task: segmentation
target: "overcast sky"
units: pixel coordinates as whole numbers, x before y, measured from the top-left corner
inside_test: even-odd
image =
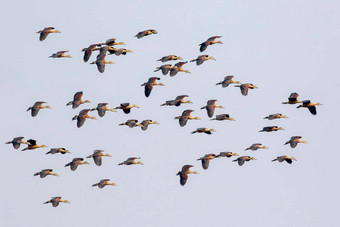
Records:
[[[340,84],[339,69],[339,3],[335,1],[192,1],[61,1],[7,1],[0,16],[2,23],[2,49],[0,73],[2,110],[1,125],[2,157],[0,163],[1,194],[0,220],[1,226],[170,226],[337,226],[339,211],[339,154],[337,147],[340,108],[337,91]],[[217,61],[208,61],[197,67],[193,62],[182,66],[192,74],[180,73],[174,77],[164,76],[159,72],[152,72],[163,63],[156,60],[171,53],[190,61],[200,55],[199,44],[214,35],[220,35],[224,45],[210,45],[204,53],[215,57]],[[134,52],[125,56],[108,55],[105,59],[116,63],[108,66],[102,75],[95,66],[84,62],[82,49],[94,43],[102,42],[114,37]],[[134,108],[128,115],[119,110],[115,113],[109,112],[101,119],[96,112],[91,112],[98,120],[87,119],[83,127],[77,128],[72,118],[83,109],[96,107],[99,102],[109,102],[108,107],[113,108],[124,102],[140,105],[140,109]],[[256,161],[247,162],[241,167],[227,158],[212,160],[208,170],[203,170],[197,159],[208,153],[216,153],[229,151],[256,157]],[[89,159],[90,165],[79,166],[75,173],[63,166],[74,158],[89,156],[96,149],[101,149],[113,156],[103,158],[103,165],[98,167]],[[301,100],[309,99],[324,104],[317,107],[318,114],[313,117],[306,108],[297,109],[295,105],[282,105],[291,92],[298,92]],[[199,110],[210,99],[217,99],[216,105],[223,105],[226,109],[216,109],[215,114],[228,113],[237,121],[210,122],[205,110]],[[235,80],[256,85],[260,89],[250,90],[248,96],[242,96],[239,88],[215,86],[227,75],[235,75]],[[34,140],[49,147],[24,152],[5,143],[18,136]],[[128,119],[153,119],[161,124],[149,126],[147,131],[118,125]],[[192,164],[199,175],[190,175],[187,183],[183,188],[176,173],[186,164]],[[139,86],[153,76],[159,76],[164,87],[155,86],[149,98],[144,97],[144,88]],[[183,129],[174,118],[187,109],[194,109],[192,116],[198,116],[202,120],[190,121]],[[173,99],[178,95],[188,95],[193,104],[184,104],[179,107],[159,106],[166,101]],[[77,91],[84,91],[83,99],[92,101],[75,109],[66,105]],[[44,101],[54,109],[42,109],[33,119],[26,109],[37,101]],[[51,34],[41,43],[36,32],[51,25],[62,33]],[[302,136],[309,144],[299,144],[295,149],[282,145],[293,136]],[[61,204],[56,208],[43,203],[55,195],[70,200],[70,204]],[[35,172],[51,167],[60,177],[49,176],[43,179],[32,176]],[[106,177],[119,186],[100,189],[91,185]],[[280,155],[294,156],[297,160],[292,165],[270,161]],[[121,161],[138,156],[145,165],[117,166]],[[47,57],[60,50],[70,50],[71,59],[53,59]],[[54,147],[66,147],[72,154],[44,155]],[[156,29],[158,34],[138,39],[133,36],[145,29]],[[217,132],[212,135],[189,133],[200,127],[214,128]],[[281,125],[285,130],[271,133],[259,132],[264,126]],[[272,113],[282,113],[290,118],[270,121],[262,119]],[[270,148],[266,150],[243,151],[257,141]],[[96,60],[94,53],[89,62]]]

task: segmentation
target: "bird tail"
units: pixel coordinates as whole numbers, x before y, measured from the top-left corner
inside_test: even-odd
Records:
[[[290,141],[287,141],[284,145],[290,144],[289,143]]]
[[[98,186],[98,183],[94,184],[93,183],[92,187]]]
[[[156,70],[153,71],[156,72],[160,70],[160,67],[157,67]]]
[[[36,176],[37,176],[41,173],[38,172],[33,175]]]
[[[13,142],[11,141],[7,142],[4,144],[11,144]]]
[[[177,176],[181,174],[181,171],[180,171],[176,174]]]
[[[71,165],[71,163],[69,163],[64,166],[67,167]]]
[[[123,165],[125,163],[123,162],[121,163],[117,164],[119,165]]]
[[[298,108],[303,107],[301,106],[303,105],[299,105],[299,106],[296,107]]]
[[[217,83],[215,84],[218,85],[222,84],[222,82],[221,82]]]
[[[272,160],[272,162],[275,161],[277,161],[277,159],[273,159],[275,160]]]
[[[235,162],[238,160],[236,159],[234,160],[232,161]]]
[[[197,131],[193,131],[193,132],[190,133],[192,134],[197,133]]]

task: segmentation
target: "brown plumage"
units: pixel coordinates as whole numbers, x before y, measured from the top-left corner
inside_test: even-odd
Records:
[[[39,40],[41,41],[45,40],[50,33],[60,33],[60,31],[58,30],[53,30],[56,28],[52,27],[48,27],[44,28],[44,29],[37,32],[38,33],[40,34]]]
[[[194,59],[189,62],[196,62],[196,65],[200,65],[204,63],[203,62],[212,59],[210,60],[215,60],[215,61],[217,60],[213,57],[209,57],[209,55],[201,55],[199,56],[195,59]]]
[[[39,148],[43,148],[48,146],[44,145],[38,145],[36,144],[36,140],[31,139],[27,141],[28,147],[25,148],[21,151],[31,150]]]
[[[66,105],[66,106],[71,105],[72,105],[73,110],[74,109],[78,107],[79,107],[79,105],[86,103],[90,103],[90,101],[88,100],[82,101],[83,92],[82,91],[78,91],[80,92],[77,92],[74,94],[73,101],[68,102]]]
[[[163,105],[162,103],[161,106],[166,106],[164,105],[171,106],[179,106],[183,103],[193,103],[189,100],[184,100],[185,97],[190,97],[187,95],[179,95],[181,96],[177,96],[174,100],[170,100],[166,101]]]
[[[265,127],[261,130],[258,132],[271,132],[281,130],[285,130],[281,127],[275,126],[268,126],[266,127]]]
[[[46,204],[51,203],[53,207],[57,207],[58,206],[60,202],[67,203],[71,203],[67,200],[62,200],[61,197],[52,197],[52,199],[48,201],[47,201],[43,204]]]
[[[282,118],[288,118],[288,117],[279,113],[274,113],[276,114],[272,114],[264,118],[265,119],[272,120]]]
[[[174,119],[179,119],[179,123],[181,127],[184,127],[186,124],[188,120],[192,120],[193,119],[198,120],[201,118],[197,117],[192,117],[190,114],[195,110],[187,110],[183,111],[183,112],[181,116],[174,117],[176,118]]]
[[[299,108],[303,107],[308,108],[308,109],[312,115],[316,115],[317,114],[316,107],[318,105],[323,105],[320,103],[311,103],[310,100],[304,100],[301,105],[297,106],[297,108]]]
[[[238,158],[232,161],[235,162],[237,161],[239,166],[241,166],[246,162],[244,161],[257,160],[253,157],[247,156],[242,156]]]
[[[124,48],[116,49],[114,48],[113,50],[109,50],[110,55],[111,54],[115,54],[116,56],[125,55],[128,53],[133,53],[132,51]]]
[[[238,154],[237,153],[227,152],[220,152],[220,154],[216,155],[216,157],[214,158],[225,157],[229,158],[233,156],[238,156]]]
[[[228,75],[230,76],[226,76],[223,81],[221,81],[215,85],[219,85],[221,84],[223,88],[227,87],[231,84],[233,83],[237,84],[241,84],[240,83],[239,81],[234,81],[232,80],[234,76],[232,75]]]
[[[245,151],[248,150],[256,151],[258,149],[268,149],[268,147],[264,146],[263,147],[261,143],[255,143],[253,144],[249,147],[245,149]]]
[[[53,148],[48,152],[45,154],[54,154],[59,153],[63,154],[70,153],[70,151],[65,149],[66,148]]]
[[[181,176],[180,177],[180,183],[183,187],[186,183],[188,178],[188,174],[198,174],[198,172],[194,171],[190,171],[190,168],[194,166],[191,165],[185,165],[181,168],[183,169],[176,174],[177,175]]]
[[[282,102],[282,104],[291,104],[302,103],[302,101],[297,100],[297,99],[299,95],[298,93],[294,92],[293,93],[292,92],[288,98],[288,102]]]
[[[98,114],[100,117],[104,117],[106,112],[107,111],[116,112],[116,110],[112,108],[109,108],[107,107],[108,103],[99,103],[96,108],[92,108],[91,111],[97,110]]]
[[[45,169],[41,170],[41,171],[34,174],[34,176],[40,176],[40,178],[44,178],[49,175],[58,176],[60,176],[56,173],[53,173],[53,170],[51,169]]]
[[[110,183],[110,181],[109,183],[110,179],[103,179],[101,180],[99,181],[101,182],[92,185],[92,187],[93,187],[97,186],[101,189],[107,185],[117,186],[116,185],[115,183]]]
[[[206,169],[204,170],[208,169],[211,158],[212,159],[216,158],[216,155],[212,153],[208,154],[207,154],[202,157],[198,159],[197,160],[197,161],[201,160],[203,169]]]
[[[85,48],[83,49],[84,53],[83,61],[85,62],[89,62],[88,61],[90,58],[92,54],[92,53],[96,48],[101,46],[101,44],[93,44],[91,45],[87,48]]]
[[[235,121],[235,119],[230,117],[230,115],[228,114],[219,114],[221,115],[216,115],[216,117],[211,119],[212,120],[216,120],[221,121],[226,120]]]
[[[172,77],[176,75],[178,74],[176,73],[183,71],[181,72],[192,73],[188,70],[186,70],[182,68],[183,65],[187,63],[187,61],[185,62],[180,62],[176,63],[172,68],[171,66],[170,72],[170,76]]]
[[[297,161],[294,157],[290,157],[286,155],[283,155],[276,158],[277,159],[272,160],[272,162],[275,161],[281,162],[285,161],[290,164],[292,164],[292,160]]]
[[[139,32],[137,35],[134,36],[137,37],[139,39],[144,37],[147,36],[151,35],[152,34],[157,34],[157,31],[153,29],[149,29],[147,30]]]
[[[47,102],[39,101],[37,102],[35,102],[35,104],[27,109],[27,111],[30,111],[31,109],[31,116],[33,117],[37,116],[38,113],[40,109],[46,108],[51,109],[51,107],[47,105],[48,106],[43,106],[44,102],[45,103]]]
[[[222,44],[224,44],[220,41],[215,41],[216,38],[220,38],[223,36],[215,36],[211,37],[204,42],[199,45],[200,47],[200,52],[202,52],[206,50],[209,45],[212,45],[217,43]]]
[[[290,140],[285,143],[284,145],[290,144],[291,148],[295,148],[296,147],[298,143],[305,143],[305,144],[308,142],[300,139],[303,137],[299,136],[292,136]]]
[[[155,68],[157,69],[153,71],[155,72],[159,71],[161,70],[163,75],[167,75],[172,68],[172,65],[170,64],[167,64],[163,65],[159,67]]]
[[[102,164],[102,157],[111,157],[111,155],[109,154],[105,154],[104,155],[103,150],[95,150],[92,155],[85,157],[88,158],[93,158],[94,161],[97,166],[101,166]]]
[[[114,109],[122,109],[125,114],[129,114],[131,110],[131,108],[139,108],[139,106],[138,106],[134,104],[135,105],[130,105],[130,103],[121,103],[120,106],[119,106]]]
[[[113,46],[116,45],[125,45],[125,43],[123,42],[116,42],[116,39],[114,38],[113,38],[106,40],[106,42],[105,43],[101,43],[101,45]]]
[[[75,115],[72,119],[73,120],[77,120],[77,126],[78,128],[82,127],[87,117],[88,118],[93,119],[95,120],[96,118],[92,116],[89,116],[88,113],[90,110],[91,109],[84,109],[79,112],[79,115]]]
[[[153,88],[153,86],[157,85],[161,86],[165,86],[164,85],[163,83],[157,83],[156,80],[160,80],[160,78],[158,77],[151,77],[147,80],[149,81],[140,85],[145,87],[145,91],[144,92],[146,97],[149,97]]]
[[[142,125],[141,128],[143,131],[146,131],[148,127],[148,125],[153,124],[160,124],[156,121],[148,120],[143,120],[140,125]]]
[[[117,164],[120,165],[131,165],[136,164],[145,165],[140,161],[136,161],[136,159],[142,159],[139,157],[131,157],[129,158],[125,161],[121,163]]]
[[[164,62],[172,60],[184,60],[180,57],[175,55],[167,55],[169,56],[165,56],[160,59],[156,60],[159,61]]]
[[[209,135],[213,134],[211,133],[216,131],[214,129],[202,128],[198,128],[194,131],[190,133],[192,134],[197,133],[204,133]]]
[[[50,57],[49,55],[49,58],[71,58],[71,55],[68,55],[64,54],[70,51],[58,51],[57,53],[53,53]]]
[[[207,100],[207,105],[200,108],[202,109],[206,109],[207,111],[208,117],[211,118],[213,116],[215,108],[224,108],[223,106],[219,106],[214,103],[218,100],[209,100],[208,102]]]
[[[79,165],[88,164],[90,164],[86,161],[82,161],[85,159],[81,158],[75,158],[70,162],[65,165],[65,167],[71,166],[70,167],[70,169],[73,171],[75,171]]]
[[[96,64],[97,66],[97,68],[100,73],[104,73],[105,69],[105,65],[108,64],[114,64],[114,62],[112,61],[106,61],[105,59],[106,55],[102,55],[98,57],[97,55],[97,60],[90,63],[91,64]]]
[[[139,126],[139,127],[143,127],[144,126],[140,124],[136,122],[138,122],[138,120],[134,119],[130,119],[125,122],[118,125],[120,126],[125,125],[126,125],[131,128]]]
[[[248,83],[244,84],[238,85],[235,85],[235,87],[240,87],[241,93],[243,96],[247,96],[248,92],[249,89],[253,89],[258,88],[258,87],[252,84]]]
[[[24,137],[17,137],[13,138],[13,139],[14,140],[6,142],[6,144],[12,144],[15,149],[18,149],[20,146],[20,144],[25,144],[29,145],[31,143],[27,142],[26,142],[22,140]]]

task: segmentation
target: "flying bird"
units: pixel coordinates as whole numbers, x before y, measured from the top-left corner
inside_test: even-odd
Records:
[[[237,84],[241,84],[240,81],[234,81],[232,80],[234,76],[232,75],[228,75],[230,76],[226,76],[223,81],[220,82],[215,85],[219,85],[221,84],[223,88],[228,87],[229,85],[233,83]]]
[[[78,128],[82,127],[87,117],[88,118],[96,120],[97,119],[93,116],[89,116],[88,113],[91,110],[89,109],[84,109],[80,111],[78,115],[76,115],[71,119],[73,120],[77,120],[77,126]]]
[[[209,55],[201,55],[199,56],[195,59],[194,59],[189,62],[196,62],[196,65],[200,65],[204,63],[203,62],[211,59],[212,60],[216,61],[216,60],[215,58],[211,56],[210,58]]]
[[[158,77],[150,77],[148,81],[148,82],[141,84],[143,85],[140,85],[145,87],[145,92],[144,92],[146,97],[149,97],[153,88],[153,86],[157,85],[161,86],[165,86],[164,85],[163,83],[157,83],[156,80],[160,80],[160,78]]]
[[[101,182],[92,185],[92,187],[93,187],[97,186],[101,189],[107,185],[117,186],[116,185],[115,183],[108,182],[111,180],[109,179],[103,179],[101,180],[99,181]]]
[[[153,124],[160,124],[156,121],[148,120],[143,120],[140,125],[142,125],[141,128],[143,131],[146,131],[148,127],[148,125]]]
[[[263,147],[261,143],[255,143],[253,144],[249,147],[245,149],[245,151],[248,150],[257,151],[255,150],[262,149],[268,149],[268,147],[264,146]]]
[[[275,126],[268,126],[266,127],[265,127],[261,130],[258,132],[271,132],[281,130],[285,130],[281,127]]]
[[[180,183],[183,187],[186,183],[188,178],[188,174],[198,174],[198,172],[194,171],[190,171],[190,168],[194,166],[191,165],[185,165],[181,168],[183,169],[176,174],[177,175],[181,176],[180,177]]]
[[[41,41],[45,40],[50,33],[62,33],[58,30],[54,30],[56,29],[53,27],[48,27],[44,28],[44,29],[37,32],[38,33],[40,34],[39,40]]]
[[[207,170],[209,166],[210,160],[216,158],[216,155],[212,153],[208,154],[207,154],[202,157],[198,159],[197,160],[197,161],[201,160],[203,169]]]
[[[239,166],[241,166],[246,162],[244,161],[256,160],[256,158],[248,156],[242,156],[238,158],[232,161],[235,162],[237,161]]]
[[[139,108],[139,106],[134,104],[135,105],[130,105],[130,103],[121,103],[120,106],[119,106],[114,109],[122,109],[125,114],[129,114],[131,111],[131,109],[135,107],[135,108]]]
[[[200,47],[200,52],[202,52],[206,50],[209,45],[212,45],[217,43],[219,44],[223,44],[222,41],[215,41],[215,39],[223,37],[221,36],[214,36],[212,37],[211,37],[204,42],[199,45]]]
[[[303,137],[299,136],[292,136],[290,140],[285,143],[284,145],[290,144],[291,148],[295,148],[296,147],[298,143],[302,143],[306,144],[308,142],[300,139]]]
[[[297,99],[299,95],[298,93],[294,92],[293,93],[292,92],[288,98],[288,102],[282,102],[282,104],[291,104],[302,103],[302,101],[297,100]]]
[[[172,68],[171,66],[170,72],[170,76],[172,77],[176,75],[177,75],[178,72],[192,73],[188,70],[186,70],[182,68],[183,65],[187,63],[187,61],[185,62],[180,62],[176,63]]]
[[[159,67],[155,68],[157,69],[153,71],[156,72],[161,70],[163,75],[167,75],[170,71],[172,69],[172,65],[170,64],[166,64],[164,65],[163,65]]]
[[[104,117],[104,116],[106,112],[107,111],[116,112],[116,110],[112,108],[109,108],[107,107],[108,103],[99,103],[96,108],[92,108],[91,111],[97,110],[98,114],[100,117]]]
[[[40,176],[40,178],[44,178],[49,175],[58,176],[60,176],[56,173],[53,173],[53,170],[51,169],[45,169],[41,170],[41,171],[34,174],[34,176]]]
[[[289,118],[285,115],[283,115],[279,113],[274,113],[276,114],[272,114],[270,115],[265,117],[264,119],[272,120],[282,118]]]
[[[109,50],[110,54],[115,54],[116,56],[125,55],[128,53],[133,53],[132,51],[124,48],[120,48],[120,49]]]
[[[48,106],[43,106],[44,102],[45,103],[47,102],[39,101],[37,102],[35,102],[35,104],[27,109],[27,111],[30,111],[31,109],[31,116],[33,117],[37,116],[38,113],[40,109],[47,108],[47,109],[51,109],[51,107],[47,105]]]
[[[144,126],[140,124],[136,122],[138,122],[138,120],[134,119],[130,119],[125,122],[118,125],[120,126],[125,125],[126,125],[131,128],[139,126],[139,127],[143,127]]]
[[[101,45],[113,46],[116,45],[125,45],[125,43],[123,42],[116,42],[116,39],[114,38],[113,38],[106,40],[106,42],[105,43],[101,43]]]
[[[226,120],[235,121],[235,119],[230,117],[230,115],[228,114],[219,114],[221,115],[216,115],[216,117],[211,119],[212,120],[216,120],[221,121]]]
[[[238,154],[237,153],[227,152],[220,152],[220,154],[216,155],[215,158],[224,157],[230,158],[230,157],[234,156],[238,156]]]
[[[101,46],[101,44],[94,44],[90,45],[88,48],[84,48],[82,51],[84,51],[84,55],[83,60],[84,62],[88,62],[88,61],[90,58],[92,54],[92,53],[96,48]]]
[[[308,109],[312,115],[316,115],[317,114],[316,107],[316,106],[321,105],[323,104],[319,103],[311,103],[310,100],[304,100],[301,105],[297,106],[297,108],[303,107],[308,108]]]
[[[79,105],[86,103],[90,103],[90,101],[88,100],[82,101],[83,92],[82,91],[78,91],[80,92],[75,93],[73,99],[73,101],[68,102],[66,105],[66,106],[71,105],[72,105],[73,110],[74,109],[78,107],[79,107]]]
[[[136,159],[142,159],[139,157],[131,157],[129,158],[125,161],[121,163],[117,164],[120,165],[131,165],[136,164],[145,165],[140,161],[136,161]]]
[[[157,60],[157,61],[166,62],[172,60],[184,60],[180,57],[175,55],[167,55],[169,56],[165,56]]]
[[[211,132],[215,132],[215,130],[214,129],[202,128],[198,128],[194,131],[190,133],[192,134],[197,133],[204,133],[209,135],[213,133]]]
[[[97,68],[100,73],[104,73],[105,69],[105,64],[114,64],[114,62],[112,61],[106,61],[105,58],[106,55],[101,55],[103,56],[97,57],[97,60],[90,63],[91,64],[96,64],[97,66]]]
[[[184,127],[186,124],[188,120],[192,120],[193,119],[198,120],[201,118],[197,117],[192,117],[190,114],[195,110],[187,110],[183,111],[183,112],[181,116],[174,117],[176,118],[174,119],[179,119],[179,123],[181,127]]]
[[[65,165],[65,167],[71,166],[70,167],[70,169],[73,171],[75,171],[79,165],[88,164],[90,164],[86,161],[82,161],[85,159],[81,158],[73,158],[73,160]]]
[[[143,36],[148,36],[152,34],[157,34],[157,31],[153,29],[149,29],[147,30],[139,32],[137,35],[134,36],[137,37],[139,39],[145,37]]]
[[[240,87],[241,93],[243,96],[247,96],[248,92],[249,89],[253,89],[258,88],[258,87],[252,84],[248,83],[244,84],[238,85],[235,85],[235,87]]]
[[[297,161],[294,157],[290,157],[286,155],[283,155],[276,158],[277,159],[272,160],[272,162],[275,161],[281,162],[285,161],[290,164],[292,164],[292,160]]]
[[[44,145],[38,145],[36,144],[36,140],[31,139],[27,141],[28,143],[28,147],[25,148],[21,151],[31,150],[39,148],[43,148],[48,146]]]
[[[214,103],[218,100],[208,100],[207,103],[207,105],[200,108],[202,109],[206,109],[207,111],[208,117],[211,118],[214,114],[215,107],[216,108],[224,108],[223,106],[219,106]]]
[[[47,201],[43,204],[46,204],[51,203],[53,207],[57,207],[58,206],[60,202],[67,203],[71,203],[67,200],[62,200],[61,197],[52,197],[52,199],[48,201]]]
[[[25,144],[30,145],[30,143],[28,142],[26,142],[22,140],[24,137],[16,137],[11,141],[5,143],[8,144],[12,144],[15,149],[18,149],[20,146],[20,144]]]
[[[48,152],[45,154],[55,154],[59,153],[63,154],[70,153],[70,151],[65,149],[66,148],[53,148]]]
[[[72,58],[71,55],[64,54],[70,51],[58,51],[57,53],[53,53],[50,57],[49,55],[49,58]]]
[[[184,100],[185,97],[190,97],[187,95],[181,95],[177,96],[174,100],[169,100],[164,103],[165,104],[161,104],[161,106],[179,106],[183,103],[193,103],[189,100]]]
[[[105,154],[104,155],[103,150],[95,150],[92,155],[85,157],[88,158],[93,158],[94,161],[97,166],[101,166],[102,164],[102,157],[113,157],[109,154]]]

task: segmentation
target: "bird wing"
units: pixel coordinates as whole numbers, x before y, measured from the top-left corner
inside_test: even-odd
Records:
[[[206,50],[208,46],[207,42],[204,42],[200,44],[200,52],[202,52]]]
[[[147,83],[145,86],[145,92],[144,92],[146,97],[149,97],[151,93],[153,87],[153,83]]]
[[[203,158],[202,161],[202,165],[203,169],[206,169],[204,170],[208,169],[210,160],[207,158]]]
[[[248,86],[247,86],[243,84],[240,86],[240,87],[242,95],[246,96],[248,93]]]
[[[311,114],[316,115],[317,114],[316,107],[314,106],[309,106],[308,108]]]

